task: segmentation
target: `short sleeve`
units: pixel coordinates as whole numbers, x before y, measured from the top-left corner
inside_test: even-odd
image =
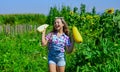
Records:
[[[65,45],[69,47],[71,46],[70,38],[68,37],[66,40]]]
[[[53,33],[48,33],[46,36],[46,40],[50,41],[52,34]]]

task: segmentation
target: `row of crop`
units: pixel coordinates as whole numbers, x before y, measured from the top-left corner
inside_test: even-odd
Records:
[[[45,23],[45,22],[47,18],[45,15],[41,14],[2,14],[4,15],[0,15],[0,24],[8,24],[12,25],[21,24],[33,24],[31,25],[36,24],[41,24]]]
[[[68,7],[64,6],[60,9],[56,8],[58,7],[53,7],[51,8],[47,19],[47,23],[51,25],[53,24],[55,16],[56,17],[62,17],[60,16],[64,17],[64,18],[68,24],[68,25],[72,27],[73,25],[77,26],[79,30],[85,33],[86,35],[94,37],[101,37],[105,38],[110,37],[114,39],[114,37],[118,37],[119,39],[120,35],[120,10],[114,10],[113,8],[109,9],[106,9],[106,11],[100,14],[97,14],[95,8],[96,7],[93,7],[92,12],[86,12],[85,6],[86,7],[84,4],[81,4],[81,6],[79,10],[77,7],[75,7],[72,9],[74,10],[70,9],[69,5]]]
[[[84,33],[82,33],[83,41],[84,41],[83,43],[79,43],[75,44],[74,51],[72,54],[66,56],[68,57],[67,60],[67,68],[68,72],[71,71],[79,72],[83,71],[94,72],[94,71],[96,72],[98,71],[103,72],[118,71],[120,70],[119,65],[120,67],[119,61],[120,63],[120,56],[119,58],[120,52],[120,38],[115,38],[114,41],[114,43],[111,38],[107,37],[109,38],[104,38],[100,37],[96,38],[93,38],[89,36],[84,35]]]

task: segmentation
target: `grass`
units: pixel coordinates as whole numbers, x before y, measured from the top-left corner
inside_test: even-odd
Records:
[[[48,71],[47,56],[47,47],[42,47],[41,44],[41,34],[37,32],[28,32],[28,33],[17,35],[8,36],[3,34],[0,34],[0,71],[3,72],[40,72],[46,72]],[[66,54],[66,72],[75,71],[73,72],[78,72],[91,71],[89,72],[98,71],[106,72],[115,71],[119,71],[120,69],[120,59],[119,54],[120,56],[120,51],[119,47],[120,41],[119,39],[115,39],[115,42],[112,42],[110,38],[99,38],[99,41],[96,45],[96,40],[83,35],[83,43],[79,44],[76,43],[75,46],[73,53],[70,54]],[[49,30],[53,27],[48,27],[47,33],[51,31]]]
[[[39,72],[43,72],[48,70],[47,67],[47,53],[46,49],[48,48],[44,47],[43,47],[39,44],[41,44],[40,41],[40,34],[29,33],[29,34],[20,35],[12,36],[4,36],[0,38],[0,56],[1,54],[0,58],[1,56],[0,61],[0,70],[4,72],[8,71],[11,72],[13,71],[18,72],[22,72],[26,71],[31,72],[35,71]]]

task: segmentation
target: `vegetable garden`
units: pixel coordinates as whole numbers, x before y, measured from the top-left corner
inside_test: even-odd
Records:
[[[83,43],[78,44],[77,42],[75,45],[74,51],[70,54],[66,53],[67,61],[66,68],[66,72],[98,72],[96,71],[103,72],[112,72],[110,71],[116,72],[120,71],[120,10],[114,10],[113,8],[109,9],[106,9],[103,13],[99,14],[96,13],[96,9],[97,8],[93,7],[91,12],[87,12],[86,10],[86,6],[83,4],[81,4],[80,8],[75,7],[72,9],[68,6],[62,6],[61,10],[56,7],[51,7],[50,10],[49,15],[46,16],[41,14],[20,14],[4,15],[0,15],[0,26],[8,25],[13,26],[21,24],[22,25],[26,24],[33,25],[40,25],[46,23],[50,25],[47,30],[47,34],[50,30],[51,31],[54,18],[59,16],[64,18],[68,24],[69,26],[70,32],[73,25],[77,26],[77,27],[83,38]],[[0,71],[3,72],[46,72],[48,71],[47,58],[47,48],[41,46],[41,35],[39,32],[32,30],[24,32],[26,33],[12,35],[6,34],[4,32],[4,28],[0,34]]]

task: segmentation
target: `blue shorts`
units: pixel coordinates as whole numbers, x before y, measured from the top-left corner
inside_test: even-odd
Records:
[[[49,55],[48,58],[48,63],[50,64],[54,64],[58,66],[65,66],[66,64],[65,58],[63,57],[54,57]]]

